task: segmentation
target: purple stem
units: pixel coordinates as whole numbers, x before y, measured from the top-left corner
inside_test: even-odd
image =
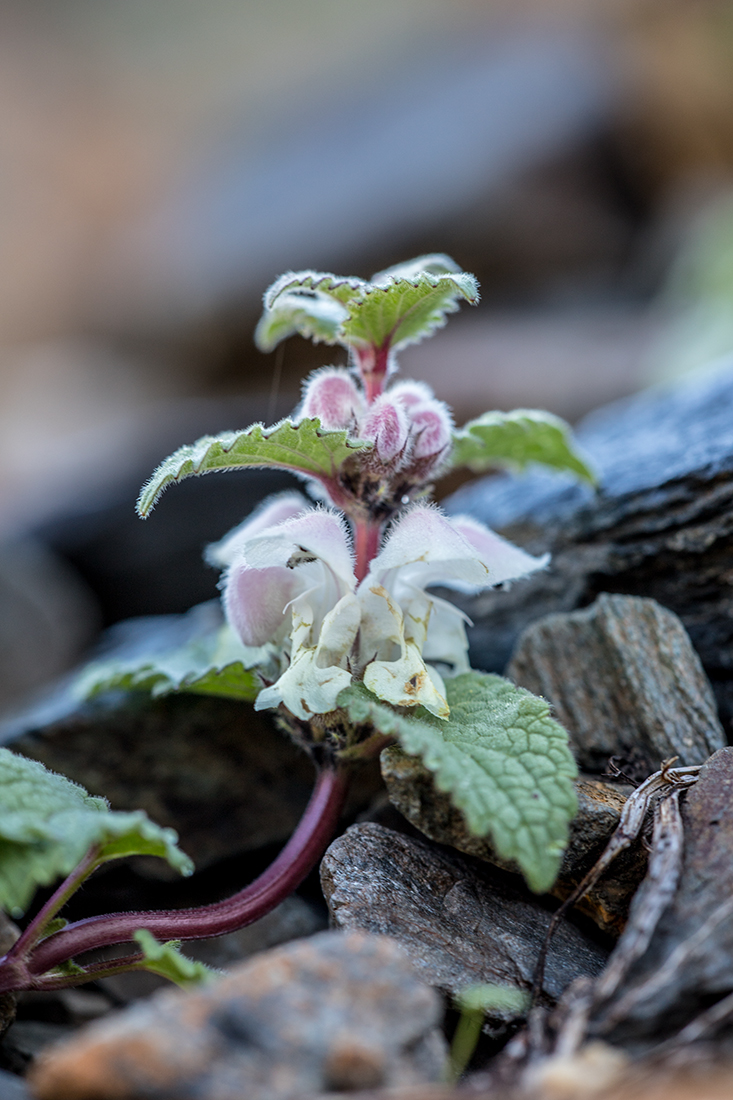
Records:
[[[99,864],[100,846],[94,846],[85,855],[81,861],[71,873],[60,885],[25,929],[8,953],[8,955],[19,957],[27,956],[29,952],[41,937],[46,926],[56,915],[66,902]]]
[[[230,898],[212,905],[195,909],[122,913],[92,917],[69,925],[41,942],[25,963],[26,973],[36,979],[61,963],[90,950],[130,941],[134,932],[143,927],[160,939],[199,939],[225,934],[250,924],[271,910],[300,884],[323,853],[334,834],[348,787],[348,772],[327,767],[319,775],[311,798],[298,826],[288,843],[267,870],[250,885]],[[8,957],[0,962],[0,992],[15,988],[29,988],[17,985],[17,968]]]

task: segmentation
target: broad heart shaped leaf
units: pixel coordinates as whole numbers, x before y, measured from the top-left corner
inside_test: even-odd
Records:
[[[321,429],[319,418],[306,418],[297,424],[287,419],[269,429],[258,423],[240,431],[225,432],[217,436],[206,436],[192,444],[181,447],[162,463],[142,489],[137,504],[137,512],[143,519],[149,515],[159,497],[167,486],[191,476],[225,470],[252,467],[272,467],[289,469],[324,480],[332,479],[347,459],[356,451],[371,445],[361,441],[347,439],[347,431]]]
[[[109,690],[148,691],[154,697],[176,692],[223,696],[248,701],[254,700],[263,685],[254,669],[261,668],[273,680],[280,673],[275,661],[275,647],[247,647],[242,644],[228,625],[224,624],[214,631],[193,637],[183,645],[167,651],[98,661],[84,669],[74,685],[74,691],[79,697],[88,698]]]
[[[454,432],[451,464],[453,468],[466,466],[477,473],[494,466],[504,466],[520,470],[532,463],[537,463],[562,471],[569,472],[593,484],[596,480],[593,472],[573,448],[570,427],[562,420],[546,411],[519,409],[508,413],[498,412],[487,412]]]
[[[351,685],[338,698],[353,723],[369,723],[382,732],[396,737],[406,753],[419,756],[433,774],[437,789],[447,792],[475,835],[489,835],[498,855],[518,863],[531,890],[545,892],[554,882],[568,837],[568,826],[577,809],[573,780],[577,772],[564,729],[550,716],[548,703],[498,676],[473,671],[445,681],[450,718],[441,722],[420,708],[414,716],[397,712],[376,700],[362,685]]]
[[[99,862],[134,854],[156,855],[166,859],[170,865],[186,875],[193,872],[193,864],[177,846],[177,836],[173,830],[154,825],[143,811],[112,812],[104,799],[90,796],[82,787],[48,770],[41,764],[0,748],[0,907],[16,917],[23,913],[38,886],[48,885],[71,872],[92,846],[99,846]]]
[[[147,929],[140,929],[133,934],[133,938],[140,948],[144,957],[144,962],[137,967],[155,973],[173,982],[184,989],[211,983],[219,978],[221,974],[202,963],[188,958],[179,951],[180,941],[169,941],[161,944]]]
[[[457,311],[459,298],[475,305],[479,300],[478,284],[474,276],[464,272],[436,274],[430,271],[421,271],[417,274],[406,277],[386,276],[383,282],[367,284],[348,304],[349,316],[342,326],[342,342],[359,347],[389,347],[394,351],[421,340],[443,325],[448,314]]]

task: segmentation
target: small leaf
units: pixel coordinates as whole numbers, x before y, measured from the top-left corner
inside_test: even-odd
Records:
[[[596,481],[595,475],[573,447],[570,428],[564,421],[546,411],[519,409],[508,413],[498,412],[487,412],[454,432],[451,464],[454,468],[465,466],[478,473],[493,466],[503,466],[521,470],[531,463],[538,463],[558,470],[570,472],[592,484]]]
[[[283,340],[296,333],[315,342],[338,343],[341,337],[341,326],[348,316],[345,304],[366,284],[358,278],[338,277],[329,273],[304,271],[281,276],[267,291],[264,298],[265,309],[255,332],[255,343],[260,350],[269,352]]]
[[[545,892],[554,882],[568,838],[568,826],[577,809],[573,780],[577,772],[564,729],[550,717],[548,703],[500,677],[472,671],[445,681],[450,716],[447,721],[437,719],[421,708],[414,717],[399,713],[375,699],[362,685],[353,685],[340,694],[339,701],[354,724],[369,723],[382,733],[396,737],[407,754],[420,756],[435,778],[436,788],[448,793],[474,835],[489,835],[498,855],[517,862],[531,890]]]
[[[370,445],[361,441],[347,439],[347,431],[322,429],[317,418],[303,420],[296,424],[286,419],[270,429],[259,423],[241,431],[226,432],[216,436],[205,436],[193,444],[181,447],[162,463],[142,489],[137,504],[137,510],[142,519],[147,517],[161,494],[168,485],[186,478],[211,472],[252,467],[268,467],[285,468],[325,480],[332,479],[347,459],[356,451]]]
[[[210,983],[221,977],[220,973],[195,960],[190,959],[179,951],[180,941],[169,941],[161,944],[147,929],[140,929],[134,933],[133,938],[141,948],[145,960],[138,968],[155,973],[175,983],[184,989]]]
[[[437,274],[427,271],[408,277],[386,276],[384,282],[367,284],[358,296],[349,303],[349,316],[342,326],[343,341],[349,345],[382,347],[389,346],[395,351],[423,339],[445,323],[448,314],[457,311],[460,297],[474,305],[479,301],[478,284],[474,276],[464,272]]]
[[[490,983],[469,986],[461,990],[454,998],[457,1008],[462,1011],[488,1013],[492,1011],[511,1012],[519,1015],[524,1013],[528,1010],[530,1002],[529,992],[514,987]]]
[[[275,648],[268,645],[256,648],[244,646],[226,623],[214,631],[190,638],[184,645],[167,651],[136,655],[129,658],[115,658],[95,662],[82,671],[73,688],[78,697],[89,698],[109,690],[145,691],[156,697],[175,692],[222,696],[247,701],[253,701],[263,686],[255,669],[259,668],[268,673],[270,679],[278,677],[279,669],[274,663]]]
[[[104,799],[92,797],[80,786],[48,770],[41,764],[0,748],[0,907],[14,916],[21,916],[38,886],[48,885],[73,870],[91,847],[99,847],[99,862],[126,855],[143,854],[160,856],[183,874],[192,874],[193,864],[177,846],[177,836],[173,830],[154,825],[143,811],[112,812]]]

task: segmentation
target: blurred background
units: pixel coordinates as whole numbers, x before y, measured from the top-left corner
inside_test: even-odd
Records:
[[[201,547],[240,520],[258,497],[287,483],[277,474],[217,475],[181,486],[164,498],[151,521],[141,525],[131,510],[139,484],[171,449],[202,434],[285,416],[297,402],[301,377],[313,366],[339,361],[339,353],[292,338],[275,356],[261,356],[251,344],[262,292],[282,270],[308,266],[364,275],[421,252],[446,251],[481,280],[483,299],[430,341],[403,355],[403,374],[425,378],[462,420],[491,407],[541,406],[575,421],[595,405],[698,367],[733,348],[733,3],[716,0],[158,0],[18,0],[0,3],[0,706],[12,707],[25,693],[71,666],[104,625],[126,616],[179,611],[216,594],[216,575],[200,563]]]

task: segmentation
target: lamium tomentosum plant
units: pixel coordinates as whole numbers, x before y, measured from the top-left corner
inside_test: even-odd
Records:
[[[161,855],[185,874],[192,869],[172,833],[149,822],[143,813],[119,813],[41,765],[0,749],[0,904],[12,915],[21,915],[38,887],[67,876],[0,964],[0,990],[57,988],[129,969],[152,969],[184,984],[205,977],[205,969],[181,956],[174,941],[219,935],[253,922],[285,898],[313,867],[333,835],[353,768],[396,741],[408,754],[418,755],[477,835],[488,835],[499,856],[516,862],[533,891],[548,890],[556,876],[576,805],[573,782],[576,770],[565,732],[551,717],[547,703],[497,676],[470,669],[463,612],[431,591],[432,585],[474,591],[519,580],[546,566],[548,557],[533,558],[470,517],[447,516],[429,500],[434,480],[455,467],[519,469],[535,462],[592,482],[593,475],[571,442],[567,424],[539,411],[489,412],[454,430],[449,410],[422,381],[394,380],[399,350],[431,334],[461,302],[478,302],[478,282],[443,255],[429,255],[379,273],[371,281],[311,271],[283,275],[267,292],[255,340],[266,351],[294,333],[348,349],[348,368],[324,367],[306,379],[301,406],[292,416],[269,428],[260,424],[200,440],[171,454],[141,491],[137,512],[146,518],[165,487],[192,475],[248,467],[284,467],[304,479],[306,496],[292,491],[273,497],[206,552],[209,561],[222,570],[223,619],[171,652],[90,666],[79,679],[79,692],[89,695],[109,690],[204,693],[240,699],[274,712],[279,725],[310,754],[318,771],[314,793],[295,834],[268,870],[232,898],[200,909],[110,914],[67,924],[57,915],[74,890],[104,861],[139,853]],[[84,964],[84,952],[119,943],[136,943],[132,955]]]

